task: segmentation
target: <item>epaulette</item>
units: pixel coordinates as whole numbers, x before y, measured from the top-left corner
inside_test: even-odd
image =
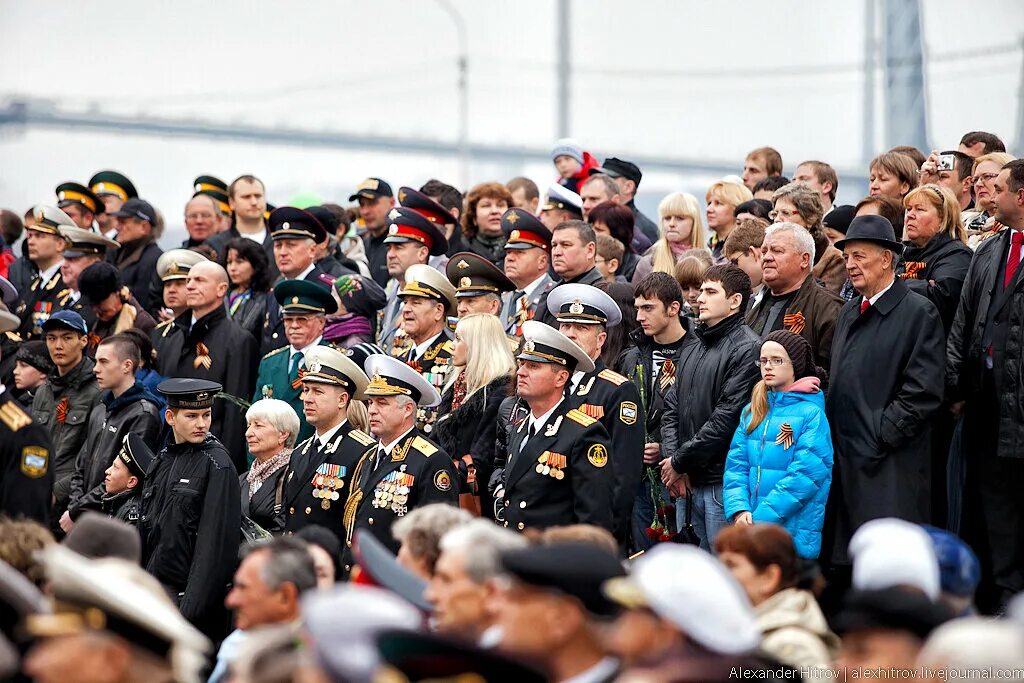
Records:
[[[599,373],[598,377],[607,381],[617,386],[629,381],[626,377],[610,369],[606,368]]]
[[[568,411],[565,416],[569,419],[585,427],[589,427],[599,421],[579,410],[574,408]]]
[[[30,425],[32,421],[28,414],[14,401],[9,401],[0,405],[0,421],[13,432],[17,431],[26,426]]]
[[[172,325],[174,321],[172,320],[165,321],[157,325],[156,329],[164,328],[161,334],[161,337],[166,337],[170,331]]]
[[[261,360],[264,360],[282,352],[288,349],[288,345],[274,350],[264,355]]]
[[[351,437],[364,446],[369,446],[377,443],[377,441],[370,435],[358,429],[353,428],[349,433]]]
[[[453,353],[454,349],[454,341],[449,339],[444,342],[442,346],[442,350],[449,353]]]
[[[8,338],[12,341],[20,344],[23,340],[21,336],[17,332],[9,331],[5,333]]]
[[[416,436],[411,444],[413,448],[420,452],[425,456],[429,457],[437,452],[438,448],[422,437]]]

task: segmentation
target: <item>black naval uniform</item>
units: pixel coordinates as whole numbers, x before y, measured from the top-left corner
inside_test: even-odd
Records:
[[[23,517],[34,520],[48,528],[54,477],[51,459],[52,453],[51,443],[47,432],[30,417],[7,390],[0,392],[0,514],[13,518]]]
[[[145,480],[142,496],[142,513],[139,526],[143,544],[143,567],[160,581],[178,606],[183,616],[215,641],[225,635],[228,623],[224,600],[235,569],[240,541],[240,491],[237,473],[225,448],[214,436],[208,434],[202,444],[170,443],[160,451]]]
[[[142,493],[140,485],[111,496],[104,495],[100,501],[101,509],[104,513],[133,527],[137,527],[141,515]]]
[[[417,357],[415,345],[410,347],[400,354],[395,355],[423,376],[426,381],[436,389],[441,394],[454,368],[451,359],[455,341],[446,326],[442,331],[430,344],[423,354]],[[433,425],[437,418],[437,408],[417,407],[416,428],[428,434],[433,430]],[[411,340],[407,343],[412,344]]]
[[[23,292],[23,300],[16,312],[22,320],[22,324],[18,331],[22,339],[38,339],[43,336],[42,325],[48,318],[61,309],[60,296],[66,289],[59,268],[45,283],[39,274],[34,277],[27,292]]]
[[[547,527],[580,523],[597,525],[612,532],[614,523],[613,502],[615,476],[609,461],[609,439],[606,431],[599,421],[571,407],[568,401],[563,401],[536,433],[527,439],[530,420],[525,418],[512,434],[508,445],[509,453],[505,473],[504,514],[506,527],[520,531],[528,528],[543,529]]]
[[[360,461],[377,443],[371,436],[355,428],[346,420],[331,437],[326,446],[319,448],[319,440],[315,434],[295,448],[292,454],[284,491],[283,506],[286,512],[284,529],[288,533],[294,533],[309,525],[320,525],[335,533],[343,548],[346,540],[346,532],[343,520],[347,502],[354,480],[354,473]]]
[[[96,317],[95,313],[90,305],[86,305],[83,297],[79,294],[77,301],[74,297],[74,293],[70,288],[66,288],[58,293],[57,302],[58,306],[56,310],[71,310],[79,314],[91,330],[96,321]]]
[[[228,317],[225,308],[219,307],[190,326],[192,311],[188,310],[173,321],[168,321],[154,328],[152,336],[157,355],[157,371],[165,377],[198,378],[219,382],[223,387],[223,392],[244,400],[252,396],[259,359],[256,342],[251,335]],[[218,398],[214,403],[210,433],[218,437],[231,456],[236,469],[247,470],[244,435],[246,426],[243,409],[226,399]],[[209,358],[209,367],[202,361]]]
[[[413,509],[435,503],[458,505],[458,489],[457,476],[450,455],[425,438],[414,427],[399,439],[389,455],[385,455],[382,446],[371,448],[358,464],[355,476],[358,485],[352,489],[345,507],[346,542],[343,548],[343,566],[347,573],[353,564],[352,539],[356,529],[366,529],[393,552],[397,553],[399,544],[393,537],[391,531],[394,522]]]
[[[643,475],[643,452],[645,440],[644,418],[639,392],[635,385],[622,375],[607,368],[602,360],[598,359],[592,372],[584,374],[568,399],[571,406],[600,421],[609,435],[611,446],[610,454],[611,466],[615,474],[614,508],[615,512],[615,535],[620,542],[628,542],[631,526],[632,509],[640,479]]]

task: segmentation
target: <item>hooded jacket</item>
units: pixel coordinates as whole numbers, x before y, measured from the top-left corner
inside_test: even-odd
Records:
[[[807,591],[790,587],[777,593],[755,607],[757,624],[762,633],[761,649],[781,662],[798,670],[808,667],[830,668],[838,653],[840,640],[829,628],[825,618],[813,595]]]
[[[730,446],[723,477],[723,499],[727,521],[740,512],[751,511],[755,523],[772,523],[782,525],[793,538],[797,553],[801,558],[816,559],[820,552],[826,503],[832,478],[833,448],[818,379],[809,377],[796,381],[787,392],[768,392],[769,410],[763,421],[748,434],[747,427],[751,418],[751,404],[745,407]]]

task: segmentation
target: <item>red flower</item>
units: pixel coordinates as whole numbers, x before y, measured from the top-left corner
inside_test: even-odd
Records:
[[[655,541],[659,540],[660,534],[660,530],[648,527],[645,531],[647,535],[650,540]]]

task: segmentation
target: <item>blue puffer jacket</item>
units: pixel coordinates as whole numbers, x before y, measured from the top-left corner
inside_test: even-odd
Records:
[[[750,511],[755,523],[775,523],[783,526],[793,537],[797,554],[803,558],[816,559],[820,551],[825,508],[831,482],[833,459],[833,448],[824,407],[824,399],[816,379],[806,378],[794,384],[789,392],[769,392],[769,411],[764,421],[749,434],[750,406],[745,407],[728,453],[723,479],[723,495],[726,518],[730,520],[739,512]],[[784,424],[792,430],[792,445],[787,448],[780,442]]]

